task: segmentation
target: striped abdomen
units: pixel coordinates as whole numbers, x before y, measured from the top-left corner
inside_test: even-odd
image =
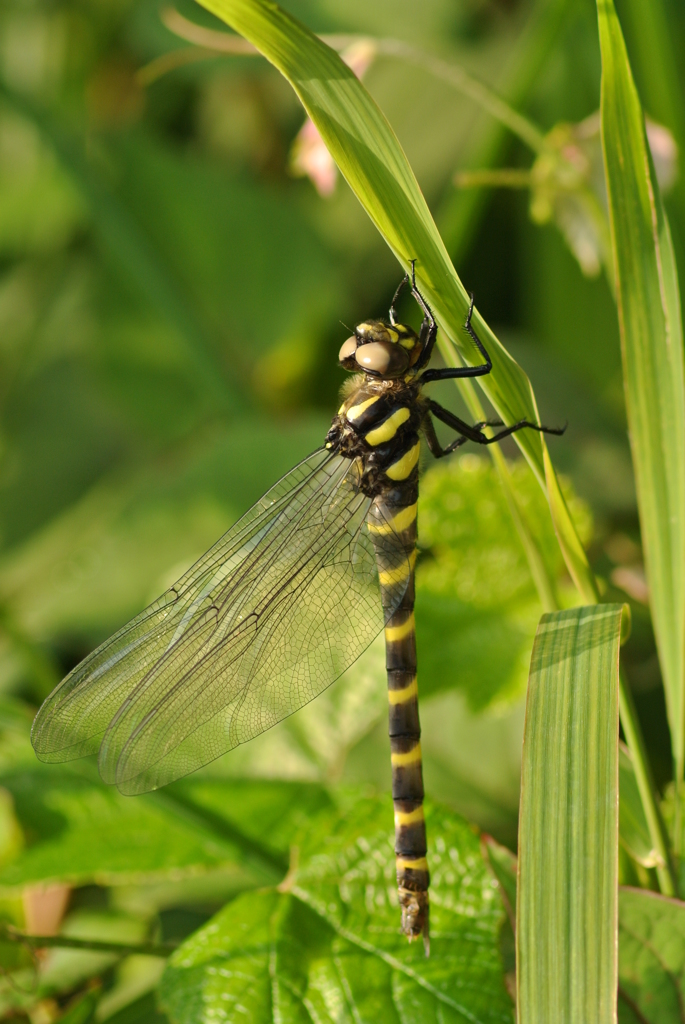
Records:
[[[423,935],[428,950],[428,891],[429,879],[424,815],[414,616],[414,568],[416,557],[420,410],[415,389],[375,393],[362,388],[342,406],[339,416],[345,428],[364,443],[359,451],[364,465],[362,485],[374,499],[367,518],[369,532],[374,544],[383,606],[387,615],[385,629],[393,796],[395,815],[395,845],[398,891],[404,932],[410,939]]]
[[[429,879],[423,802],[424,798],[419,724],[414,607],[414,565],[416,554],[416,503],[410,506],[393,505],[383,496],[374,501],[373,518],[369,518],[369,528],[374,541],[384,606],[393,605],[392,593],[401,581],[401,574],[410,576],[402,600],[387,622],[385,629],[393,796],[395,823],[395,849],[398,891],[402,914],[402,930],[411,939],[423,934],[426,947],[428,942],[428,893]],[[389,555],[382,530],[386,524],[402,541],[406,556],[403,567],[397,566],[397,558]]]
[[[389,592],[397,586],[402,568],[393,566],[395,558],[388,559],[383,537],[375,531],[383,528],[382,519],[396,526],[406,554],[403,567],[410,576],[409,584],[397,608],[389,619],[385,628],[386,667],[388,674],[388,717],[392,771],[392,798],[395,814],[395,852],[399,901],[402,911],[402,931],[412,939],[422,934],[427,946],[428,936],[428,864],[426,858],[426,827],[423,810],[423,777],[421,761],[421,727],[419,723],[419,693],[417,685],[416,635],[414,625],[414,564],[416,557],[417,505],[399,506],[390,504],[386,498],[377,498],[374,504],[377,514],[369,524],[374,540],[384,606],[391,603]]]

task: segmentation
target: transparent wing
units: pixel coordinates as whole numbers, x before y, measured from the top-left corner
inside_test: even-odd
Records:
[[[374,553],[365,520],[379,514],[358,488],[357,463],[320,449],[289,472],[167,592],[92,653],[64,679],[42,706],[33,725],[32,740],[37,755],[46,762],[64,761],[98,751],[101,777],[129,794],[152,790],[192,771],[265,730],[306,704],[340,676],[372,641],[402,599],[409,574],[380,602]],[[408,556],[396,534],[384,529],[385,561],[402,569]]]

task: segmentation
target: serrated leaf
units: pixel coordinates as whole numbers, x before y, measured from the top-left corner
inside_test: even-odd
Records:
[[[532,656],[524,737],[519,835],[519,873],[517,919],[517,1004],[520,1024],[578,1024],[579,1020],[608,1024],[615,1020],[617,965],[616,951],[618,806],[618,660],[623,612],[622,605],[599,605],[546,615],[541,620]]]
[[[597,0],[602,63],[601,124],[621,334],[626,403],[652,615],[664,684],[673,751],[680,779],[685,765],[685,656],[682,639],[685,622],[685,386],[683,370],[683,339],[679,293],[673,246],[646,139],[644,119],[613,0]]]
[[[636,1021],[640,1024],[683,1024],[685,1002],[685,903],[647,891],[623,888],[619,891],[619,1020],[621,1024]]]
[[[420,945],[408,945],[399,928],[389,802],[378,800],[354,800],[335,813],[325,812],[312,819],[300,839],[300,865],[281,890],[245,894],[226,907],[172,955],[160,985],[163,1006],[176,1024],[192,1024],[205,1019],[240,1020],[247,1024],[276,1020],[299,1022],[398,1022],[419,1019],[426,1022],[512,1022],[512,1007],[504,987],[497,937],[504,910],[472,829],[454,814],[432,808],[427,815],[431,877],[431,956],[427,959]]]

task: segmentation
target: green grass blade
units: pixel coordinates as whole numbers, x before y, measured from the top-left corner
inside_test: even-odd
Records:
[[[685,621],[685,389],[683,381],[682,326],[673,248],[646,141],[643,118],[613,0],[597,0],[602,61],[602,137],[609,204],[628,419],[647,572],[650,586],[651,608],[666,695],[669,723],[678,778],[682,778],[685,763],[684,698],[685,670],[683,640]]]
[[[618,733],[618,664],[623,606],[613,604],[578,608],[541,617],[532,656],[524,738],[519,835],[519,874],[517,904],[517,975],[519,1024],[611,1024],[616,1018],[617,953]]]
[[[254,44],[289,81],[318,130],[340,170],[401,264],[408,270],[410,259],[417,257],[417,281],[432,306],[446,336],[457,345],[469,363],[479,362],[481,358],[462,330],[469,299],[455,271],[409,163],[389,123],[362,84],[332,49],[275,4],[260,0],[201,0],[201,4]],[[528,377],[503,347],[476,311],[472,322],[492,357],[493,372],[478,382],[506,424],[525,419],[539,420],[535,400]],[[594,582],[566,506],[558,497],[554,474],[542,436],[529,430],[516,433],[516,440],[543,486],[551,487],[554,498],[550,506],[569,571],[587,600],[596,600]]]

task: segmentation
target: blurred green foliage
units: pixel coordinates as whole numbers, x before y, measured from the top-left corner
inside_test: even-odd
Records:
[[[144,87],[136,72],[186,44],[164,26],[157,0],[5,0],[0,21],[0,920],[27,928],[48,901],[31,885],[69,886],[68,934],[130,943],[185,939],[238,893],[283,880],[298,836],[315,822],[348,845],[353,787],[373,787],[362,830],[387,870],[390,811],[382,645],[377,645],[315,704],[196,777],[134,802],[102,788],[91,765],[46,770],[36,764],[27,737],[33,710],[67,669],[175,578],[281,474],[322,441],[343,378],[335,357],[349,325],[386,310],[400,270],[343,182],[325,199],[308,179],[292,177],[290,151],[305,118],[284,81],[259,58],[212,55],[179,65]],[[660,676],[649,617],[623,403],[616,309],[604,276],[585,277],[553,217],[543,226],[532,222],[525,190],[455,189],[454,173],[506,167],[528,171],[534,158],[500,123],[426,69],[379,55],[364,80],[399,136],[468,288],[534,383],[544,423],[570,423],[566,435],[551,445],[593,564],[609,598],[630,600],[634,619],[624,661],[660,785],[670,774],[670,754]],[[434,842],[447,832],[473,867],[473,900],[494,892],[476,841],[459,814],[515,844],[524,680],[540,605],[497,478],[485,457],[467,454],[424,472],[416,610],[427,792],[452,810],[435,812]],[[547,134],[562,122],[578,124],[598,110],[600,69],[594,4],[585,0],[430,0],[426,3],[293,0],[284,5],[316,31],[392,36],[462,66],[507,97]],[[0,1012],[32,1020],[147,1022],[164,1019],[153,1000],[163,963],[157,958],[54,949],[39,959],[14,942],[0,942]],[[242,895],[257,930],[271,901],[279,904],[278,942],[308,941],[301,960],[317,964],[306,977],[286,963],[283,984],[323,992],[322,973],[348,955],[365,1016],[388,989],[400,1016],[410,1004],[427,1021],[439,1012],[421,1001],[431,978],[412,988],[369,950],[352,954],[335,909],[323,916],[312,901],[328,883],[323,865],[308,894]],[[685,12],[675,0],[617,4],[646,111],[685,146],[683,102]],[[523,463],[511,463],[562,604],[576,600],[559,558],[541,493]],[[161,988],[173,1020],[199,1020],[178,999],[192,965],[198,999],[212,960],[201,930],[172,962]],[[491,1010],[511,1014],[495,964],[502,909],[498,896],[487,919],[487,994]],[[685,176],[666,195],[682,280],[685,273]],[[223,28],[189,0],[177,10],[203,27]],[[230,953],[233,903],[212,926]],[[440,384],[435,397],[465,415],[455,388]],[[465,901],[450,926],[460,930],[471,913]],[[345,990],[347,967],[327,994]]]

